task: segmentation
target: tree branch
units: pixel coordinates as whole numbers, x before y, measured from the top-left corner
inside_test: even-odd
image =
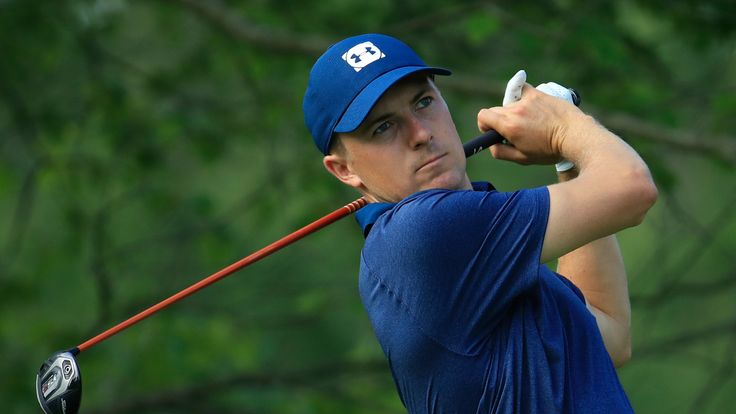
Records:
[[[695,153],[736,165],[736,136],[718,135],[713,135],[705,131],[701,132],[663,127],[637,118],[627,114],[619,113],[599,113],[598,117],[602,123],[611,129],[621,132],[623,136],[640,137],[646,140],[688,153]],[[591,112],[600,112],[595,109]]]
[[[701,224],[693,217],[689,213],[686,208],[681,207],[675,197],[670,197],[667,204],[677,216],[677,223],[684,223],[690,232],[697,233],[699,237],[693,240],[691,248],[686,252],[678,254],[675,264],[663,271],[664,276],[656,293],[648,295],[631,295],[631,303],[635,305],[655,306],[678,297],[721,292],[736,283],[736,274],[731,274],[714,281],[694,283],[685,283],[681,280],[687,275],[691,273],[691,269],[704,257],[704,252],[717,242],[719,234],[729,229],[727,225],[736,214],[732,206],[736,201],[736,191],[733,196],[725,202],[720,212],[706,225]],[[645,274],[650,274],[663,267],[663,263],[667,263],[663,256],[670,251],[666,249],[657,249],[649,263],[640,273]]]
[[[644,357],[653,355],[663,355],[676,349],[696,343],[708,340],[723,335],[732,335],[736,329],[736,319],[732,319],[724,322],[707,327],[692,330],[663,340],[655,341],[635,347],[634,352],[635,358]]]
[[[98,303],[98,314],[96,322],[93,327],[93,331],[97,331],[110,318],[110,314],[112,298],[112,287],[105,259],[105,252],[108,244],[107,237],[108,212],[106,207],[102,207],[95,215],[92,220],[90,240],[91,250],[90,265],[90,271],[94,277]]]
[[[34,202],[37,186],[37,178],[42,162],[37,160],[26,173],[21,185],[12,217],[5,246],[3,263],[0,267],[10,269],[13,263],[16,259],[22,247],[24,236],[25,236],[33,209]]]
[[[209,21],[227,34],[238,40],[269,50],[318,56],[331,44],[329,40],[317,37],[277,31],[272,28],[255,24],[227,9],[219,1],[211,0],[204,1],[192,0],[172,0],[186,7],[204,19]]]
[[[690,413],[702,413],[709,402],[713,401],[713,396],[728,383],[729,377],[733,374],[736,369],[733,358],[733,350],[736,343],[736,335],[732,335],[729,345],[726,347],[722,357],[722,363],[715,369],[711,371],[710,378],[702,388],[700,392],[690,405]]]
[[[681,282],[660,290],[656,293],[649,295],[640,295],[636,296],[632,295],[631,300],[632,304],[636,306],[642,306],[653,307],[661,305],[664,302],[669,301],[675,298],[707,296],[714,294],[722,294],[726,291],[736,286],[736,272],[712,281],[695,283],[687,283]]]
[[[585,108],[596,115],[601,122],[624,137],[633,137],[663,145],[668,148],[721,160],[736,166],[736,137],[727,135],[711,135],[706,132],[694,131],[664,127],[623,113],[606,113],[585,104]],[[220,3],[215,1],[173,0],[197,14],[237,40],[270,50],[316,56],[320,55],[333,41],[319,37],[276,30],[272,28],[255,24],[229,10]],[[475,96],[489,96],[493,98],[492,102],[500,102],[500,97],[505,88],[505,84],[491,81],[484,77],[468,75],[462,77],[455,75],[446,84],[449,89]]]

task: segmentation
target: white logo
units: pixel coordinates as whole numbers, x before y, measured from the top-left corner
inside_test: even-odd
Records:
[[[357,72],[371,63],[381,58],[386,57],[384,53],[370,41],[358,44],[350,49],[342,55],[342,59],[344,60]]]

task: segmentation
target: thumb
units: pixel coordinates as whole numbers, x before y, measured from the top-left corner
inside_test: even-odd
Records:
[[[519,70],[508,82],[506,88],[504,96],[502,105],[506,106],[513,102],[520,100],[522,95],[522,89],[527,79],[527,75],[525,70]]]

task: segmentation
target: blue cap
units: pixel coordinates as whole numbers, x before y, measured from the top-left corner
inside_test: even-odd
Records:
[[[410,74],[421,71],[448,76],[451,72],[445,69],[427,66],[409,46],[402,42],[389,36],[378,34],[365,34],[342,40],[329,48],[316,62],[311,70],[309,82],[303,101],[303,110],[306,124],[312,135],[315,143],[323,155],[328,153],[332,135],[336,132],[351,132],[358,128],[378,100],[394,83]]]

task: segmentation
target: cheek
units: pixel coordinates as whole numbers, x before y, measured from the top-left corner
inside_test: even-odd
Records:
[[[443,131],[448,137],[455,138],[459,138],[457,132],[456,125],[455,127],[454,121],[450,113],[444,110],[442,118]]]
[[[360,169],[365,175],[374,181],[379,181],[386,182],[393,181],[398,182],[406,179],[406,172],[403,166],[405,159],[396,152],[389,151],[379,154],[374,153],[369,157],[363,158],[360,163]]]
[[[393,198],[400,199],[397,195],[403,194],[413,188],[413,179],[406,164],[406,154],[401,154],[400,151],[392,150],[384,151],[366,151],[362,153],[356,152],[353,165],[353,171],[360,177],[361,181],[368,191],[376,194]]]

